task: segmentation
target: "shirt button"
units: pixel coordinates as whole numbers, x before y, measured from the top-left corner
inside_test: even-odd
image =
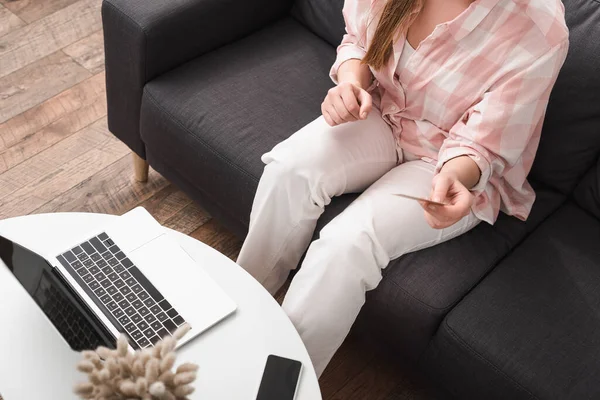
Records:
[[[398,108],[394,106],[391,106],[390,109],[391,112],[397,112],[398,110]]]

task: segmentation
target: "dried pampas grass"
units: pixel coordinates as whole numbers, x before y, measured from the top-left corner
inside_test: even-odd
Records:
[[[172,337],[168,337],[157,343],[154,348],[149,348],[132,353],[128,352],[128,343],[124,334],[118,339],[116,351],[101,346],[95,351],[82,351],[83,359],[76,368],[88,375],[88,382],[76,385],[75,393],[83,399],[102,400],[183,400],[195,390],[190,384],[196,379],[197,365],[189,363],[181,364],[174,373],[172,370],[176,357],[174,350],[177,341],[183,337],[190,329],[189,325],[185,324],[176,331]]]

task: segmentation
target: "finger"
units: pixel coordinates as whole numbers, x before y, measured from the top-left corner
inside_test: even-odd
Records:
[[[433,184],[433,188],[431,198],[431,200],[437,202],[442,203],[446,198],[451,185],[451,181],[447,177],[438,175],[438,177],[434,178]]]
[[[331,100],[333,107],[340,118],[343,122],[349,122],[357,120],[348,110],[345,105],[340,95],[334,96]]]
[[[352,89],[348,88],[348,90],[342,91],[341,96],[343,102],[345,107],[348,111],[356,120],[360,119],[360,106],[357,97],[355,93]]]
[[[372,98],[370,94],[366,91],[359,88],[356,88],[358,91],[357,97],[360,104],[360,119],[366,119],[372,109]]]
[[[339,116],[332,104],[329,98],[327,99],[326,99],[323,105],[324,112],[326,112],[335,125],[339,125],[343,123],[344,122]]]
[[[329,126],[333,126],[332,127],[337,125],[330,116],[328,112],[327,111],[323,111],[322,114],[325,120]]]

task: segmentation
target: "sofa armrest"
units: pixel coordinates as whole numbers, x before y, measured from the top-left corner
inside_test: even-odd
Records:
[[[104,29],[108,115],[109,130],[145,159],[145,149],[139,133],[140,108],[143,89],[146,83],[155,77],[211,50],[245,36],[287,13],[291,7],[292,0],[104,0],[102,6],[102,16]]]

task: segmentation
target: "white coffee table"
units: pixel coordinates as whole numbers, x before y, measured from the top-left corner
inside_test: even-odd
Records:
[[[238,305],[237,312],[178,350],[178,363],[189,361],[197,363],[200,367],[192,399],[207,400],[254,400],[267,356],[273,354],[300,360],[303,366],[297,400],[321,400],[318,381],[306,350],[293,326],[274,299],[247,273],[228,258],[199,241],[178,232],[169,231],[185,249],[228,294]],[[6,268],[0,268],[0,392],[6,400],[19,399],[67,400],[75,397],[72,392],[73,384],[83,380],[84,376],[75,371],[75,365],[80,358],[79,354],[70,350],[61,337]],[[117,217],[101,214],[79,213],[54,213],[20,217],[0,221],[0,234],[22,244],[35,251],[47,253],[48,249],[63,248],[97,225]],[[43,347],[36,338],[45,337]]]

